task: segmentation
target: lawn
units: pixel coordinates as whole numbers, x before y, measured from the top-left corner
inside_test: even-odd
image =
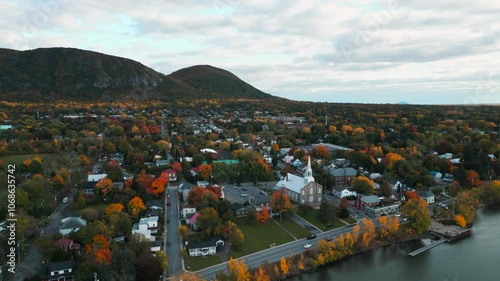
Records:
[[[247,224],[245,218],[237,218],[236,223],[238,227],[243,233],[245,238],[242,249],[237,251],[232,249],[229,254],[234,258],[240,257],[269,248],[271,244],[278,245],[293,241],[293,238],[275,223],[269,219],[266,223],[255,223],[252,225]]]
[[[195,271],[221,263],[221,259],[219,255],[202,256],[198,257],[191,257],[187,255],[184,257],[184,261],[186,270],[191,271]]]
[[[298,239],[304,238],[308,236],[309,235],[309,231],[307,230],[302,226],[298,224],[290,218],[289,217],[285,217],[281,223],[277,217],[276,222],[280,224],[282,226],[294,236]]]
[[[337,228],[344,226],[344,224],[335,218],[330,226],[326,226],[326,224],[322,222],[317,218],[317,214],[318,210],[312,210],[312,211],[305,213],[298,211],[298,215],[321,230],[325,231]]]
[[[4,165],[13,164],[20,165],[23,161],[27,159],[31,159],[35,157],[39,157],[42,159],[47,156],[52,154],[48,153],[45,153],[47,154],[30,154],[16,155],[12,155],[4,156],[0,157],[0,160],[2,160],[4,164]]]
[[[342,219],[345,221],[352,224],[357,223],[357,220],[350,216],[348,218]]]

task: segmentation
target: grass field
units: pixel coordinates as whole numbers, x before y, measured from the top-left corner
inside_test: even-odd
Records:
[[[309,235],[309,231],[307,230],[302,226],[298,224],[290,218],[286,216],[281,223],[279,220],[279,218],[275,218],[276,222],[282,226],[296,238],[299,239],[307,237]]]
[[[27,159],[31,159],[35,157],[40,157],[43,161],[43,158],[49,155],[52,155],[49,153],[45,154],[32,154],[14,155],[4,156],[0,157],[0,160],[2,160],[4,164],[4,165],[13,164],[19,165],[20,164],[25,160]]]
[[[357,223],[357,220],[350,216],[348,218],[344,219],[343,220],[347,222],[352,224]]]
[[[325,231],[333,229],[344,226],[344,224],[335,218],[330,226],[328,226],[317,218],[317,214],[318,210],[312,210],[306,214],[302,212],[299,211],[297,214],[304,219],[318,228],[323,231]]]
[[[184,258],[185,266],[186,270],[191,271],[195,271],[221,263],[221,259],[219,255],[215,255],[200,257],[191,257],[187,254]]]
[[[239,218],[235,220],[239,228],[243,233],[245,237],[242,249],[238,251],[232,250],[230,251],[229,255],[234,258],[240,257],[269,248],[271,244],[280,245],[294,240],[292,237],[272,221],[269,220],[265,223],[256,223],[252,225],[248,225],[245,220]]]

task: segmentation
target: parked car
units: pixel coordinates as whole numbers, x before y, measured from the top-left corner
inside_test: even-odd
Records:
[[[245,193],[239,194],[243,197],[245,197],[249,196]]]
[[[305,248],[307,249],[312,247],[312,245],[310,244],[305,244],[304,247]]]
[[[314,234],[312,234],[308,236],[307,239],[311,240],[312,239],[316,238],[316,235]]]
[[[63,204],[68,203],[68,197],[64,197],[62,201],[62,203],[65,203]]]

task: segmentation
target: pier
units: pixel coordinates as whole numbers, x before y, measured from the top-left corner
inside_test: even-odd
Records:
[[[470,235],[471,230],[466,228],[462,228],[455,225],[444,225],[438,222],[431,221],[431,225],[428,231],[433,234],[440,238],[440,239],[432,243],[414,251],[407,254],[410,256],[415,256],[445,242],[449,242]]]

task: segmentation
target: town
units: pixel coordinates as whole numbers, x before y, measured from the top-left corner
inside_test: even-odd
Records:
[[[16,165],[16,274],[9,276],[3,271],[5,280],[146,280],[182,279],[188,277],[208,280],[246,280],[241,274],[264,276],[276,280],[307,271],[358,252],[395,241],[407,241],[423,235],[432,235],[440,241],[469,231],[478,203],[499,202],[500,151],[498,117],[487,112],[496,108],[460,108],[377,105],[365,112],[352,105],[334,105],[291,104],[284,109],[277,106],[267,110],[252,102],[201,100],[197,103],[153,104],[102,103],[90,105],[79,103],[48,105],[0,101],[1,166]],[[5,221],[0,228],[2,240],[8,238]],[[7,192],[2,189],[2,202],[7,202]],[[469,121],[470,110],[478,117]],[[5,216],[8,207],[4,204],[1,214]],[[2,266],[9,262],[2,253]]]

